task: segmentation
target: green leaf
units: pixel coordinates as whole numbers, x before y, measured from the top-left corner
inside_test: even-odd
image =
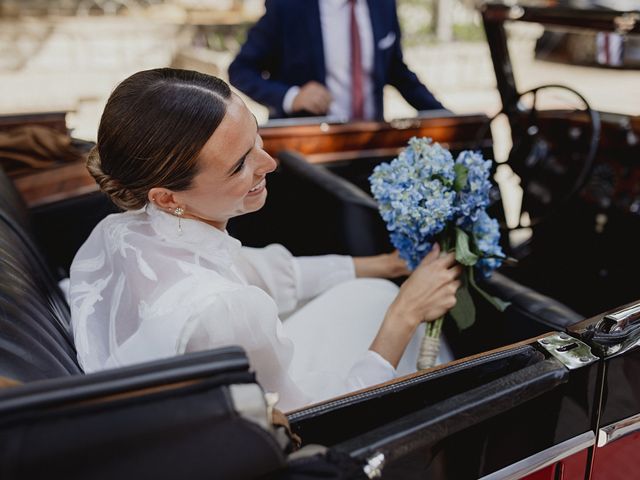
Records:
[[[511,303],[502,300],[489,294],[477,285],[474,278],[473,267],[469,268],[469,282],[471,286],[491,304],[495,308],[502,313]]]
[[[450,188],[453,184],[455,190],[455,181],[452,181],[447,178],[443,176],[438,174],[434,174],[431,178],[439,181],[445,186]]]
[[[455,164],[454,167],[455,174],[454,189],[457,193],[463,190],[467,183],[468,175],[468,168],[461,164]]]
[[[455,249],[456,253],[456,261],[463,265],[470,266],[475,265],[479,258],[476,254],[471,251],[469,237],[467,233],[460,229],[456,227],[456,245]]]
[[[474,324],[476,316],[476,309],[468,288],[468,283],[466,279],[466,272],[461,275],[462,286],[458,290],[456,294],[456,304],[448,313],[454,319],[460,331],[468,328]]]

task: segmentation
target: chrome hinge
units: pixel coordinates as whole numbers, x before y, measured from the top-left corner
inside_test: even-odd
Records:
[[[591,348],[583,342],[565,333],[554,333],[537,341],[542,347],[569,369],[576,369],[592,363],[599,359],[591,352]]]
[[[363,468],[365,475],[370,479],[378,478],[382,476],[382,470],[384,466],[385,462],[385,457],[383,453],[376,453],[376,454],[368,458],[366,464]]]
[[[634,323],[640,319],[640,302],[623,309],[612,312],[606,315],[600,320],[596,326],[597,329],[605,333],[610,333],[619,332],[624,329],[630,324]]]

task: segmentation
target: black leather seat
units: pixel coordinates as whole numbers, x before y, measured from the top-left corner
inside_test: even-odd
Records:
[[[240,348],[232,347],[162,360],[140,365],[85,375],[77,362],[70,326],[69,308],[25,226],[11,189],[0,190],[0,375],[22,384],[0,389],[0,477],[4,480],[34,478],[98,479],[127,478],[253,478],[285,467],[284,442],[280,441],[269,421],[264,395],[249,367],[247,357]],[[0,183],[12,186],[0,170]],[[248,451],[252,461],[244,461]]]
[[[83,373],[76,361],[70,329],[70,316],[69,309],[56,285],[39,260],[30,244],[25,241],[26,233],[6,215],[0,215],[0,310],[1,314],[0,319],[0,355],[2,359],[0,366],[0,374],[22,382]]]
[[[31,227],[26,206],[19,193],[12,182],[0,167],[0,211],[5,212],[24,229],[28,231]]]

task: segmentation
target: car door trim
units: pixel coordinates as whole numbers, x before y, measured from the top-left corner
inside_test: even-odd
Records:
[[[428,381],[484,363],[518,354],[526,351],[532,347],[528,345],[524,345],[483,355],[469,360],[463,360],[459,363],[443,367],[436,370],[418,374],[408,375],[406,379],[399,379],[383,385],[379,387],[374,387],[364,390],[359,393],[354,393],[346,396],[328,400],[327,401],[287,413],[288,421],[293,422],[297,421],[301,418],[320,415],[332,410],[380,396],[416,384]]]
[[[597,446],[602,447],[612,442],[625,436],[640,430],[640,414],[636,414],[601,428],[598,430]]]
[[[479,480],[515,480],[534,472],[570,456],[595,444],[595,436],[594,432],[588,431],[542,451],[483,477]]]

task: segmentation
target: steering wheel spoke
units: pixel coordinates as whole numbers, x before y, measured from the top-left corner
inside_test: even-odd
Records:
[[[516,102],[524,109],[510,115],[513,144],[507,162],[512,169],[520,178],[523,191],[522,209],[530,214],[530,227],[535,226],[555,214],[577,196],[586,183],[593,169],[600,135],[600,118],[598,112],[592,109],[585,98],[573,89],[560,85],[543,85],[520,94]],[[553,89],[568,91],[583,104],[584,108],[558,112],[552,111],[545,115],[539,108],[541,92]],[[582,115],[586,116],[586,129],[573,122],[583,122]],[[525,108],[525,97],[531,97],[529,105]],[[566,118],[567,127],[561,124]]]

